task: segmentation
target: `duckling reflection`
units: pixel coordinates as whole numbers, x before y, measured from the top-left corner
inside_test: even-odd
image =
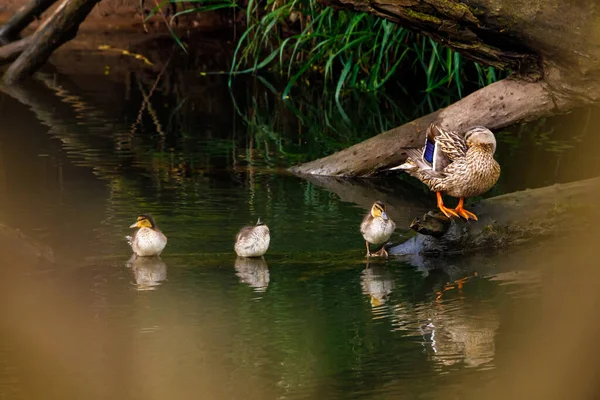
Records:
[[[369,295],[371,306],[375,308],[383,305],[387,302],[389,294],[394,290],[395,283],[390,272],[387,267],[381,266],[370,266],[368,262],[365,270],[362,271],[361,276],[361,284],[363,293]]]
[[[156,286],[160,285],[162,281],[166,280],[167,276],[167,267],[160,257],[140,257],[133,254],[127,263],[127,266],[131,268],[133,272],[138,290],[154,290]]]
[[[270,276],[267,263],[263,257],[255,258],[237,257],[235,264],[236,274],[239,278],[241,282],[246,283],[256,291],[261,293],[266,291],[270,280]]]

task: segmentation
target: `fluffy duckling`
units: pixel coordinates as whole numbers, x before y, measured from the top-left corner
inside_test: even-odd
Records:
[[[133,252],[138,256],[159,256],[167,244],[167,238],[158,228],[152,216],[148,214],[140,214],[138,217],[136,222],[129,227],[132,228],[138,228],[132,237],[128,236],[127,239],[132,248]]]
[[[384,203],[380,201],[376,201],[373,205],[369,213],[364,217],[360,227],[360,231],[366,242],[367,253],[367,257],[374,255],[387,257],[388,253],[383,246],[379,251],[371,254],[369,244],[378,245],[383,245],[389,240],[396,227],[395,223],[389,218],[386,212],[386,207]]]
[[[241,229],[237,235],[234,248],[237,255],[241,257],[261,257],[267,252],[270,242],[270,233],[269,229],[259,218],[255,226],[246,226]]]
[[[467,220],[472,219],[477,220],[477,216],[464,208],[464,199],[480,195],[486,192],[495,185],[500,175],[500,167],[493,157],[497,146],[494,134],[487,128],[480,126],[473,127],[466,131],[464,136],[452,131],[446,131],[432,123],[426,132],[425,147],[418,149],[408,149],[407,153],[409,157],[404,164],[391,169],[401,169],[420,180],[436,193],[438,209],[449,218],[461,216]],[[445,207],[442,198],[442,193],[459,198],[459,203],[455,209]]]

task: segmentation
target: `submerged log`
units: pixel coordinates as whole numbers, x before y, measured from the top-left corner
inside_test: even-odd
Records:
[[[451,224],[430,224],[431,214],[413,221],[411,228],[429,234],[418,234],[404,243],[389,248],[389,255],[438,254],[476,252],[485,249],[499,248],[523,243],[533,239],[568,232],[579,231],[584,236],[589,229],[596,227],[600,219],[600,210],[596,199],[600,198],[600,177],[576,182],[516,192],[483,200],[468,208],[478,215],[479,221],[453,220]]]
[[[479,252],[483,249],[496,249],[524,243],[531,240],[556,234],[577,231],[585,235],[586,230],[600,226],[600,207],[596,206],[596,199],[600,198],[600,178],[591,179],[516,192],[487,199],[466,206],[478,215],[479,221],[448,220],[436,210],[426,211],[434,203],[431,196],[421,196],[413,190],[409,191],[402,185],[388,180],[370,179],[356,179],[309,175],[299,175],[310,182],[336,194],[344,201],[354,203],[368,211],[375,200],[382,200],[387,206],[388,215],[396,222],[397,230],[388,247],[389,255],[417,256],[409,258],[413,265],[428,265],[427,255]]]
[[[393,219],[400,230],[408,228],[415,216],[427,212],[432,199],[424,193],[420,195],[406,186],[398,185],[398,180],[372,179],[352,179],[335,177],[311,175],[299,175],[304,179],[335,194],[344,202],[356,204],[366,210],[370,210],[375,201],[383,201],[386,205],[386,212]]]
[[[577,0],[568,3],[545,0],[533,2],[525,0],[473,0],[468,2],[449,0],[406,1],[400,0],[321,0],[330,5],[366,12],[388,19],[418,33],[424,34],[478,62],[514,72],[512,77],[488,86],[442,110],[381,134],[333,155],[292,168],[294,173],[342,176],[370,176],[380,170],[403,161],[405,157],[403,148],[419,145],[424,130],[432,121],[445,128],[462,132],[472,125],[482,125],[495,129],[516,123],[567,112],[575,108],[600,103],[600,42],[596,33],[600,22],[600,10],[593,1]]]
[[[80,25],[92,9],[100,0],[64,0],[50,17],[42,24],[32,36],[32,42],[20,56],[13,62],[4,75],[3,81],[7,86],[18,82],[29,76],[39,68],[42,64],[46,62],[54,50],[75,36]]]

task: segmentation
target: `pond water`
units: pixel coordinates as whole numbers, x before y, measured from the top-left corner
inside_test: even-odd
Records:
[[[479,255],[477,259],[439,259],[425,267],[397,259],[367,261],[358,227],[368,205],[379,197],[391,203],[391,216],[399,226],[394,238],[400,241],[413,217],[435,206],[434,197],[413,181],[392,177],[364,182],[328,185],[286,174],[289,164],[325,154],[376,132],[362,120],[332,132],[306,122],[324,120],[312,99],[295,106],[310,115],[302,120],[272,96],[247,81],[235,89],[240,113],[236,112],[224,78],[211,78],[198,84],[196,97],[157,90],[138,120],[139,111],[153,85],[135,77],[122,82],[101,76],[40,75],[32,84],[0,94],[0,221],[51,247],[56,261],[51,267],[25,269],[8,280],[7,269],[20,270],[20,265],[3,265],[3,336],[0,346],[0,393],[3,398],[177,398],[236,399],[463,398],[510,370],[511,359],[526,336],[526,321],[539,310],[540,290],[546,262],[534,254],[547,254],[548,248],[537,244],[512,255]],[[592,135],[586,135],[593,118],[588,111],[574,117],[515,128],[499,134],[499,159],[505,172],[493,194],[592,176],[600,172]],[[161,258],[128,262],[131,253],[124,239],[139,212],[151,212],[170,241]],[[261,217],[272,232],[271,247],[264,260],[235,259],[232,241],[240,227]],[[386,111],[382,117],[392,125],[395,118]]]

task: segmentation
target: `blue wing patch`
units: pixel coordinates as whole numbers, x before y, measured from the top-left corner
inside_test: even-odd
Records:
[[[423,156],[424,160],[431,164],[433,164],[434,153],[435,147],[435,142],[431,141],[427,139],[425,148],[423,154]]]

